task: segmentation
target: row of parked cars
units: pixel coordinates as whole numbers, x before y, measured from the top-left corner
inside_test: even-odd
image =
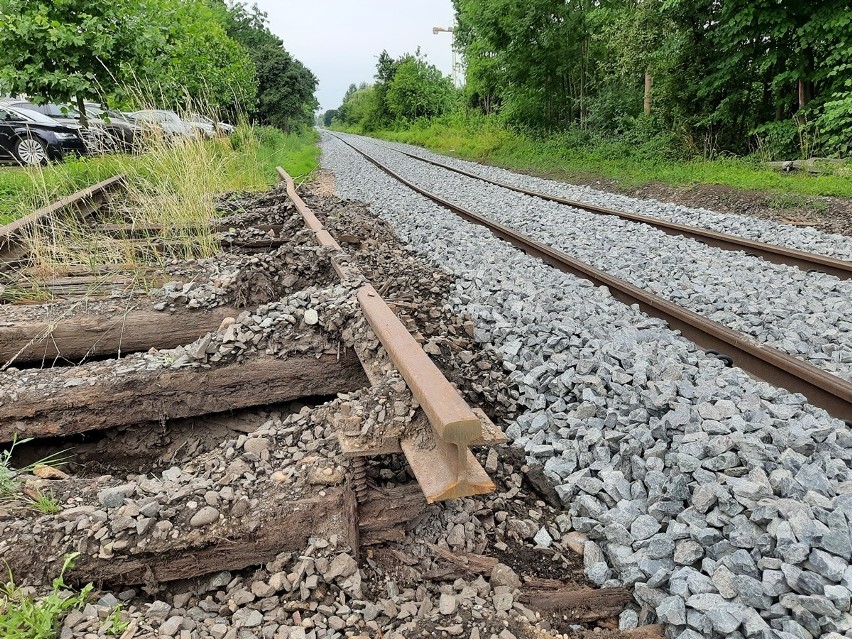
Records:
[[[2,99],[0,103],[0,159],[11,160],[24,165],[39,165],[51,161],[58,161],[68,154],[84,155],[111,152],[138,152],[146,134],[156,134],[173,141],[184,139],[210,138],[233,133],[234,127],[197,114],[190,114],[182,118],[172,111],[153,109],[125,112],[108,109],[97,103],[85,103],[88,127],[81,126],[81,115],[76,109],[53,104],[37,104],[24,100]]]

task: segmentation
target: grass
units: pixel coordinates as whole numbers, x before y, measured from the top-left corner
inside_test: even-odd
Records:
[[[148,288],[150,271],[171,260],[210,257],[220,250],[210,222],[217,216],[216,198],[222,192],[264,190],[277,181],[275,167],[281,164],[291,175],[304,177],[318,165],[318,134],[313,129],[287,134],[270,127],[252,127],[242,124],[231,137],[170,144],[156,138],[147,140],[146,152],[137,156],[123,155],[79,160],[57,165],[0,174],[0,185],[10,174],[17,185],[23,173],[29,181],[29,188],[19,188],[14,203],[5,203],[6,209],[22,215],[53,200],[65,190],[72,191],[93,178],[120,173],[125,175],[126,190],[114,202],[112,213],[103,215],[101,221],[127,225],[156,227],[144,245],[127,236],[115,237],[94,231],[79,219],[67,218],[25,230],[30,255],[29,278],[15,274],[15,281],[0,282],[0,296],[7,301],[43,301],[44,292],[30,282],[72,266],[84,266],[91,270],[100,267],[120,267],[127,273],[136,273],[134,288]]]
[[[64,196],[123,172],[133,174],[149,182],[160,172],[164,180],[176,181],[184,178],[189,170],[203,168],[181,160],[188,153],[198,154],[198,145],[210,150],[197,160],[209,161],[207,169],[220,171],[212,185],[221,190],[259,190],[272,185],[276,181],[275,166],[282,165],[292,176],[305,177],[318,166],[319,149],[317,145],[318,135],[312,128],[288,134],[271,127],[249,127],[242,124],[230,140],[214,140],[167,149],[162,145],[155,145],[154,158],[149,154],[136,156],[114,155],[71,159],[45,167],[27,168],[12,166],[0,167],[0,225],[10,222]]]
[[[63,452],[56,453],[20,468],[13,467],[12,460],[15,448],[32,440],[33,438],[19,439],[14,435],[11,444],[4,450],[0,451],[0,501],[7,501],[17,499],[21,490],[19,476],[31,473],[39,466],[56,466],[64,464],[68,459]],[[50,502],[56,503],[52,494],[48,495],[39,494],[38,498],[31,500],[39,503],[47,508]]]
[[[59,576],[53,580],[51,593],[39,598],[34,598],[29,591],[16,586],[10,570],[8,582],[0,587],[0,635],[5,639],[56,639],[61,622],[67,613],[84,606],[93,588],[92,584],[88,584],[78,593],[71,592],[64,580],[64,575],[72,566],[79,553],[73,553],[66,556]]]
[[[542,136],[511,131],[490,118],[466,118],[451,116],[427,122],[416,123],[408,129],[377,131],[368,134],[382,139],[418,145],[440,153],[514,170],[524,171],[562,180],[600,178],[612,179],[625,189],[655,182],[676,186],[703,184],[723,185],[738,189],[762,191],[777,195],[780,204],[785,198],[822,196],[852,197],[852,168],[848,165],[838,168],[831,174],[782,173],[762,167],[757,158],[726,158],[714,160],[672,158],[670,150],[660,139],[644,143],[622,139],[596,139],[575,132]]]

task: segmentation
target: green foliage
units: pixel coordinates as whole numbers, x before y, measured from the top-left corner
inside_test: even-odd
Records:
[[[313,74],[283,48],[283,43],[266,27],[266,15],[237,1],[228,6],[224,0],[65,0],[54,2],[43,0],[0,0],[0,84],[5,92],[27,94],[36,102],[50,101],[65,104],[90,99],[113,105],[175,108],[189,104],[201,105],[231,119],[255,114],[258,122],[289,130],[311,122],[317,82]]]
[[[59,576],[52,581],[52,591],[46,596],[36,599],[21,589],[17,587],[10,571],[8,582],[0,587],[0,635],[5,639],[53,639],[57,636],[61,621],[68,612],[84,606],[93,588],[93,584],[88,584],[78,593],[70,592],[69,586],[64,582],[64,576],[80,553],[73,553],[66,556]]]
[[[52,491],[43,492],[38,490],[35,495],[30,498],[30,507],[35,510],[43,514],[57,514],[61,509]]]
[[[117,92],[128,79],[129,69],[148,69],[152,63],[151,52],[159,50],[163,44],[163,39],[154,22],[149,19],[152,15],[148,0],[111,0],[107,2],[92,2],[88,0],[64,0],[60,2],[48,2],[41,0],[0,0],[0,50],[3,54],[0,70],[0,82],[9,93],[25,93],[37,101],[49,99],[64,103],[75,101],[80,97]]]
[[[122,619],[121,614],[121,604],[117,604],[111,614],[107,616],[101,629],[103,633],[110,636],[121,637],[131,622]]]
[[[524,133],[506,126],[496,117],[452,115],[418,123],[403,130],[386,130],[375,133],[381,138],[423,146],[440,153],[560,179],[612,179],[626,187],[658,182],[679,186],[705,183],[726,185],[736,188],[760,190],[780,196],[825,196],[852,197],[852,181],[848,176],[849,167],[836,167],[834,173],[820,175],[784,174],[764,168],[755,160],[729,158],[720,160],[686,159],[685,151],[672,155],[668,150],[676,134],[655,133],[642,137],[602,136],[575,128],[558,134]]]
[[[848,158],[852,150],[852,90],[842,93],[836,93],[823,106],[822,113],[818,116],[817,125],[823,136],[826,147],[833,150],[835,154]]]
[[[379,55],[375,85],[350,85],[333,119],[339,126],[366,131],[376,130],[396,122],[400,125],[422,118],[436,117],[451,111],[456,96],[456,92],[450,79],[446,77],[433,65],[428,63],[418,50],[413,54],[406,54],[395,60],[385,50]]]
[[[411,120],[423,117],[435,117],[443,114],[450,109],[454,95],[454,89],[450,79],[446,77],[433,65],[429,64],[418,55],[407,55],[398,62],[394,76],[389,84],[386,98],[388,109],[397,119]]]
[[[776,157],[808,153],[847,154],[850,137],[848,97],[852,87],[852,17],[847,0],[806,1],[743,0],[454,0],[458,25],[456,36],[466,61],[465,103],[484,114],[497,113],[511,126],[549,131],[577,128],[603,134],[623,134],[637,127],[647,137],[648,124],[643,117],[646,77],[650,82],[651,123],[656,133],[676,131],[675,153],[686,147],[696,156],[712,157],[722,152],[749,153],[755,134],[764,136],[762,151]],[[797,132],[782,143],[779,134]]]
[[[149,73],[143,78],[155,102],[174,108],[190,103],[201,103],[232,117],[242,112],[252,112],[257,93],[256,70],[251,57],[244,47],[227,34],[222,14],[213,9],[207,0],[150,0],[157,2],[155,20],[161,25],[165,40],[157,57],[160,63],[156,73]]]
[[[294,130],[313,121],[313,112],[319,104],[314,96],[318,81],[309,69],[285,50],[282,40],[270,32],[267,26],[267,15],[259,10],[256,5],[250,8],[238,1],[222,11],[228,35],[242,45],[249,53],[256,69],[257,87],[257,106],[256,117],[259,124],[276,126],[286,131]],[[219,6],[224,8],[224,2],[219,0]]]

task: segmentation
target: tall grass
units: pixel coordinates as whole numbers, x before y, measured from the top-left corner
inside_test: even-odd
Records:
[[[134,287],[148,287],[152,272],[169,260],[208,257],[219,251],[212,224],[216,214],[216,196],[224,192],[262,190],[276,182],[275,165],[282,165],[293,175],[304,176],[316,168],[319,152],[315,130],[286,134],[277,129],[240,124],[232,136],[212,139],[187,139],[170,142],[157,135],[147,138],[143,154],[89,158],[45,167],[0,172],[0,184],[16,192],[14,203],[6,202],[3,206],[21,216],[52,201],[61,193],[73,191],[115,174],[125,174],[126,191],[116,197],[103,221],[121,225],[128,231],[109,234],[90,228],[87,222],[71,218],[55,219],[51,224],[31,227],[26,236],[31,262],[25,274],[17,273],[15,286],[6,285],[3,298],[44,300],[46,291],[37,283],[40,277],[63,274],[73,268],[100,269],[115,267],[134,275]]]

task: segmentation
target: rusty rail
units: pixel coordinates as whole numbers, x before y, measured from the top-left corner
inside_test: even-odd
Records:
[[[592,213],[613,216],[630,221],[650,225],[670,235],[687,237],[711,246],[728,251],[742,251],[759,257],[771,263],[796,267],[802,270],[817,270],[844,279],[852,279],[852,262],[740,237],[700,227],[678,223],[654,217],[609,208],[589,203],[522,188],[505,182],[490,179],[439,161],[425,158],[391,147],[382,147],[388,148],[407,157],[509,190],[526,195],[584,210]]]
[[[112,192],[124,186],[124,175],[120,174],[81,190],[71,195],[60,198],[51,204],[1,227],[0,228],[0,266],[5,261],[22,257],[26,252],[21,245],[21,237],[25,230],[37,224],[51,222],[56,215],[66,213],[71,213],[83,218],[102,207]]]
[[[483,438],[483,426],[481,420],[444,376],[386,303],[370,284],[364,284],[358,289],[357,298],[366,319],[428,418],[434,432],[433,440],[426,445],[412,437],[401,441],[400,445],[429,503],[454,498],[491,492],[496,487],[467,447]],[[287,193],[320,244],[341,251],[340,247],[297,193],[292,178],[278,166],[279,177],[287,184]],[[332,260],[340,276],[345,277],[336,260]]]
[[[797,358],[754,340],[745,335],[600,270],[565,253],[424,190],[396,173],[391,169],[341,138],[334,136],[384,172],[413,190],[471,222],[484,226],[497,236],[559,269],[589,280],[600,286],[607,286],[614,297],[627,305],[638,304],[643,312],[665,320],[672,329],[678,330],[688,339],[706,349],[713,349],[730,357],[735,365],[755,376],[780,387],[805,395],[811,403],[824,409],[830,414],[843,420],[852,420],[852,384]]]

